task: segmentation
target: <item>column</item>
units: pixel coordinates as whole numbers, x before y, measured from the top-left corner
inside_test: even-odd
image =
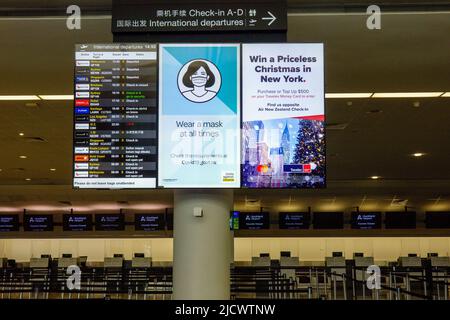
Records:
[[[229,226],[230,211],[233,207],[233,190],[175,190],[174,195],[174,243],[173,298],[178,300],[185,299],[204,299],[213,300],[230,298],[230,264],[232,251],[232,233]],[[203,217],[194,217],[194,208],[202,208]]]

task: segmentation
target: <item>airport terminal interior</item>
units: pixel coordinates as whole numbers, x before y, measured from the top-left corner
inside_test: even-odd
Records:
[[[287,0],[287,43],[323,43],[326,159],[326,186],[286,188],[271,181],[270,187],[200,188],[142,188],[136,189],[74,188],[74,168],[80,156],[74,154],[74,119],[80,119],[83,105],[79,98],[73,71],[82,66],[75,58],[76,45],[128,42],[111,32],[111,0],[80,1],[50,0],[46,1],[2,0],[0,4],[0,71],[0,299],[114,299],[137,300],[204,299],[243,299],[406,300],[449,300],[450,247],[450,3],[445,1],[382,1],[381,29],[370,29],[367,25],[369,2]],[[81,29],[68,30],[66,8],[77,1],[81,11]],[[81,272],[80,286],[74,289],[67,286],[68,268],[74,266]],[[380,286],[367,288],[368,268],[377,269]],[[281,128],[291,140],[301,139],[286,126]],[[160,113],[159,150],[163,150],[161,128],[163,118]],[[304,125],[303,135],[313,126]],[[160,38],[149,43],[164,43]],[[71,223],[74,216],[82,220]]]

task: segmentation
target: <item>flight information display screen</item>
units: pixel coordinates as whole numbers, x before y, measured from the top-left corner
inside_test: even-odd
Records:
[[[142,231],[155,231],[164,230],[165,228],[165,221],[164,214],[136,214],[135,217],[135,230]]]
[[[450,228],[450,212],[426,212],[425,216],[425,220],[426,228],[445,229],[446,229]]]
[[[16,214],[9,214],[7,215],[0,215],[0,232],[8,232],[19,231],[19,216]]]
[[[73,187],[78,188],[156,188],[157,131],[156,124],[157,116],[156,97],[157,53],[155,44],[84,44],[76,45],[75,62],[74,114]]]
[[[315,212],[313,216],[313,228],[316,229],[343,229],[344,223],[343,212]]]
[[[367,230],[376,229],[380,229],[381,227],[382,221],[381,212],[352,212],[351,215],[351,228],[354,229]]]
[[[53,216],[50,214],[47,214],[43,215],[24,215],[24,231],[53,231]]]
[[[123,214],[96,214],[95,217],[95,227],[96,231],[122,231],[125,229],[125,225],[124,218]]]
[[[416,227],[416,212],[412,212],[408,211],[409,212],[386,212],[385,215],[385,228],[388,229],[415,229]]]
[[[92,231],[93,227],[92,219],[92,215],[90,214],[64,214],[63,217],[63,231]]]
[[[308,212],[280,212],[279,215],[279,228],[282,229],[308,229],[310,225],[310,213]]]
[[[238,229],[247,230],[256,230],[269,229],[270,227],[270,217],[269,212],[239,212],[239,224]]]

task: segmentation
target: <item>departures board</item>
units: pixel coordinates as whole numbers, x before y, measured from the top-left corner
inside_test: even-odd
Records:
[[[73,188],[109,189],[166,188],[220,188],[293,189],[324,188],[326,184],[324,70],[324,46],[320,43],[232,44],[181,44],[114,43],[110,44],[81,44],[76,46],[74,85],[74,113]]]
[[[74,88],[74,106],[73,187],[78,188],[155,188],[157,172],[157,107],[156,103],[157,71],[157,52],[156,45],[150,44],[84,44],[76,45]]]

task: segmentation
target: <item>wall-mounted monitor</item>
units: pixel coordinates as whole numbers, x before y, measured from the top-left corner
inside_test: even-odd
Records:
[[[381,212],[352,212],[351,215],[351,228],[354,229],[366,230],[377,229],[381,229],[382,221],[382,219]]]
[[[0,217],[0,232],[10,232],[19,231],[19,215],[17,214],[1,214]]]
[[[238,229],[245,230],[257,230],[270,229],[270,216],[269,212],[238,212],[238,218],[239,224]]]
[[[309,212],[280,212],[279,215],[279,228],[282,229],[308,229],[310,225],[310,222],[311,216]]]
[[[343,229],[344,224],[343,213],[344,212],[314,212],[313,217],[313,228],[316,229]]]
[[[135,230],[140,231],[157,231],[164,230],[165,228],[165,215],[162,213],[158,214],[135,214]]]
[[[156,44],[144,43],[108,43],[106,44],[76,44],[74,85],[73,164],[73,187],[78,188],[104,188],[108,189],[145,188],[156,188],[157,136],[157,90],[157,60]]]
[[[159,44],[159,119],[158,186],[167,188],[240,188],[240,139],[239,135],[241,126],[240,87],[240,44],[219,44]]]
[[[386,212],[385,215],[385,228],[388,229],[415,229],[416,227],[416,212],[412,212],[408,211],[409,212]]]
[[[30,215],[25,213],[23,221],[24,231],[37,231],[35,232],[44,231],[53,231],[54,226],[53,225],[53,215],[49,214],[34,214]]]
[[[92,216],[92,214],[64,214],[63,217],[63,231],[92,231],[93,227]]]
[[[242,137],[241,172],[242,188],[325,188],[325,125],[324,102],[324,51],[322,43],[275,43],[271,44],[242,44],[242,99],[243,103],[242,120]]]
[[[425,216],[425,220],[426,228],[441,229],[446,229],[450,228],[450,212],[426,212]]]
[[[95,230],[98,231],[122,231],[125,229],[124,216],[123,214],[96,214],[95,217]]]

